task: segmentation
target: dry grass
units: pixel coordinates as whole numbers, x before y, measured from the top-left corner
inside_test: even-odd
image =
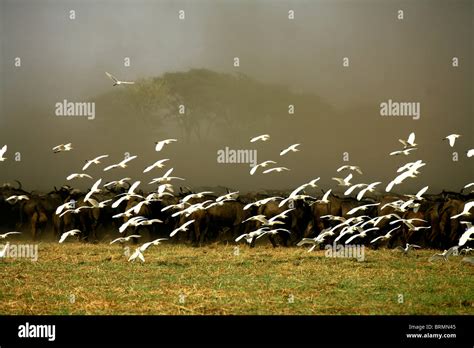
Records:
[[[453,257],[449,262],[428,263],[427,259],[434,251],[420,249],[406,258],[391,250],[366,250],[365,261],[361,262],[352,259],[326,258],[323,251],[307,253],[305,249],[287,248],[272,249],[268,246],[257,246],[253,250],[241,245],[239,255],[234,255],[234,246],[213,245],[197,248],[181,245],[163,245],[152,247],[145,252],[146,264],[128,263],[120,246],[104,244],[95,245],[71,242],[63,245],[55,243],[39,243],[39,260],[35,263],[27,259],[5,259],[0,262],[1,275],[0,286],[0,314],[7,314],[402,314],[474,314],[474,268]],[[399,294],[403,294],[404,302],[399,304]]]

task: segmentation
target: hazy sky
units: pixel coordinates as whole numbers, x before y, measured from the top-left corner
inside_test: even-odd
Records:
[[[129,170],[105,175],[107,180],[130,175],[137,179],[146,180],[140,174],[144,166],[165,156],[172,157],[176,175],[187,177],[186,185],[222,185],[244,189],[292,187],[320,175],[323,188],[334,186],[331,178],[342,161],[342,152],[348,151],[351,157],[350,164],[360,165],[365,173],[354,182],[387,181],[392,179],[398,166],[412,160],[423,159],[428,163],[419,179],[410,181],[399,187],[398,191],[413,191],[429,183],[432,192],[444,189],[456,190],[473,180],[474,158],[467,159],[464,152],[473,146],[473,28],[474,6],[472,0],[420,1],[375,0],[371,1],[336,0],[328,1],[44,1],[0,0],[0,81],[1,85],[0,145],[9,144],[8,160],[0,164],[0,183],[20,179],[28,189],[46,189],[66,183],[67,174],[79,171],[85,159],[104,153],[111,153],[110,163],[120,160],[125,150],[140,156]],[[249,134],[242,134],[242,144],[208,141],[181,142],[161,155],[153,151],[154,138],[148,133],[133,132],[140,120],[129,114],[130,135],[120,139],[110,136],[100,119],[99,109],[94,121],[74,118],[58,119],[54,114],[54,104],[65,99],[72,101],[86,101],[114,88],[103,72],[108,71],[125,80],[158,76],[171,71],[186,71],[192,68],[205,68],[222,72],[242,72],[262,82],[287,84],[295,91],[314,93],[333,106],[335,114],[301,118],[296,114],[286,139],[274,139],[256,146],[248,142]],[[291,168],[291,172],[249,177],[249,164],[217,164],[215,151],[230,145],[244,149],[258,149],[258,160],[277,159],[280,164]],[[388,100],[421,103],[421,116],[419,121],[401,117],[383,118],[379,112],[379,104]],[[406,138],[411,131],[416,131],[419,150],[407,157],[388,157],[389,152],[400,148],[398,138]],[[70,140],[76,148],[70,153],[53,155],[50,147]],[[301,152],[279,158],[278,151],[295,142],[301,143]],[[454,131],[463,135],[453,149],[440,139]],[[131,57],[131,67],[123,67],[123,57]],[[350,57],[350,67],[342,67],[342,57]],[[186,10],[186,20],[178,20],[179,9]],[[16,163],[11,158],[18,150],[23,159]],[[459,67],[452,68],[452,56],[459,57]],[[459,162],[452,162],[452,151],[459,151]],[[97,178],[105,174],[95,167],[91,172]],[[240,69],[232,67],[235,56],[240,58]],[[289,9],[295,10],[295,20],[288,20]],[[404,20],[397,20],[398,9],[404,10]],[[15,57],[21,57],[21,67],[14,67]],[[276,121],[265,133],[282,126]],[[69,19],[69,10],[75,10],[76,20]],[[165,138],[178,137],[180,133],[169,132]]]

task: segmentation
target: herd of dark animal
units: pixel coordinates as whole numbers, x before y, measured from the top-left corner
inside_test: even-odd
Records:
[[[269,218],[291,208],[280,227],[288,230],[292,233],[268,234],[268,238],[274,247],[295,245],[303,238],[315,237],[322,231],[336,225],[345,218],[363,216],[367,219],[386,215],[412,221],[414,227],[425,226],[426,228],[410,228],[401,223],[392,238],[375,243],[369,243],[377,236],[382,235],[394,227],[390,222],[391,218],[383,219],[377,225],[379,230],[371,236],[359,239],[358,243],[369,245],[375,248],[382,246],[391,248],[409,243],[431,248],[443,249],[456,245],[460,237],[466,229],[461,221],[473,222],[473,215],[465,216],[461,219],[450,219],[455,215],[462,212],[464,204],[474,198],[474,193],[466,194],[451,192],[444,192],[434,195],[424,195],[417,210],[399,211],[396,206],[386,204],[407,198],[403,195],[394,194],[374,195],[361,201],[351,197],[340,197],[330,193],[327,204],[311,200],[296,200],[279,207],[279,201],[273,200],[265,204],[244,209],[247,204],[266,198],[276,196],[288,196],[287,192],[257,192],[238,195],[235,199],[204,209],[197,210],[186,216],[182,215],[173,217],[173,209],[162,209],[167,206],[177,204],[186,196],[191,193],[189,188],[180,188],[180,192],[140,206],[138,215],[150,219],[160,219],[161,223],[139,226],[130,226],[121,235],[118,229],[129,217],[112,218],[118,213],[126,211],[137,205],[141,201],[134,198],[123,201],[121,205],[114,209],[109,205],[102,208],[91,207],[83,201],[86,193],[68,186],[63,186],[46,193],[28,192],[23,189],[21,183],[17,181],[16,185],[6,184],[0,187],[0,231],[22,231],[22,238],[43,239],[53,235],[57,240],[64,231],[76,228],[81,230],[81,239],[85,242],[94,242],[103,241],[133,233],[142,235],[142,240],[169,236],[170,232],[187,221],[194,220],[188,231],[177,234],[173,241],[180,243],[187,243],[197,246],[208,243],[235,243],[236,237],[254,230],[260,227],[261,221],[244,221],[253,216],[261,214]],[[111,187],[93,195],[97,201],[113,200],[117,195],[126,192],[127,187]],[[87,205],[89,208],[61,215],[56,213],[57,207],[73,200],[76,208]],[[188,203],[194,204],[210,200],[215,201],[217,196],[209,193],[203,196],[190,198]],[[381,204],[348,216],[350,210],[359,205],[377,202]],[[342,217],[340,221],[328,219],[328,215]],[[28,199],[8,199],[11,197],[24,195]],[[334,236],[324,241],[329,244],[333,242]]]

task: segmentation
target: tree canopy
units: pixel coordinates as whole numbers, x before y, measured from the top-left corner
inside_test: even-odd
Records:
[[[279,119],[283,123],[281,128],[284,132],[286,122],[290,122],[287,108],[290,104],[295,106],[295,114],[325,117],[332,108],[315,95],[291,92],[288,87],[282,85],[262,83],[241,73],[233,74],[217,72],[205,69],[192,69],[186,72],[172,72],[156,77],[138,80],[135,85],[120,87],[98,97],[96,101],[104,112],[107,121],[112,116],[115,124],[125,126],[132,116],[146,127],[152,129],[161,129],[171,127],[178,127],[187,139],[201,139],[217,133],[230,137],[244,130],[263,128]],[[179,113],[180,105],[184,106],[184,114]]]

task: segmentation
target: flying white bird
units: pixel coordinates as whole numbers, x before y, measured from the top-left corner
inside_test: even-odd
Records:
[[[218,202],[226,200],[232,200],[237,198],[239,193],[239,191],[234,191],[236,192],[230,192],[224,195],[218,196],[220,197],[216,198],[216,202]]]
[[[347,189],[344,193],[345,196],[350,195],[355,189],[367,187],[369,185],[364,183],[360,183],[358,184],[354,184]]]
[[[411,198],[413,200],[421,200],[425,199],[421,196],[428,190],[429,186],[425,186],[414,195],[411,195],[407,194],[404,196]]]
[[[5,239],[7,236],[15,234],[21,234],[21,232],[12,231],[14,232],[9,232],[2,234],[0,234],[0,239]]]
[[[163,221],[159,219],[155,218],[156,219],[152,219],[142,220],[142,221],[138,223],[138,226],[149,226],[155,223],[163,223]]]
[[[360,210],[364,211],[368,209],[369,207],[376,206],[380,205],[380,203],[370,203],[372,204],[367,204],[359,206],[356,207],[352,209],[347,212],[347,215],[351,215],[355,213]]]
[[[167,196],[173,197],[175,196],[171,193],[167,192],[163,191],[157,193],[153,192],[149,194],[145,197],[145,201],[149,203],[152,202],[160,201],[162,197]],[[160,186],[162,186],[161,184]]]
[[[129,81],[121,81],[119,80],[111,74],[107,72],[104,73],[114,82],[113,86],[121,85],[123,84],[127,85],[131,85],[135,84],[135,82]]]
[[[286,224],[282,221],[277,220],[273,218],[271,219],[270,219],[265,223],[262,225],[267,226],[283,225]]]
[[[402,154],[406,156],[410,154],[411,151],[417,150],[417,148],[407,148],[403,150],[394,151],[389,154],[391,156],[396,155],[400,155]]]
[[[265,216],[266,215],[258,214],[260,215],[251,216],[253,217],[248,218],[241,223],[244,223],[248,221],[257,221],[263,223],[269,222],[268,221]]]
[[[464,205],[463,211],[460,213],[451,217],[451,219],[455,219],[460,217],[463,216],[469,216],[472,214],[469,212],[474,206],[474,201],[469,201],[471,202],[466,202]]]
[[[334,177],[331,179],[337,181],[339,186],[344,186],[346,187],[351,186],[350,180],[352,179],[353,175],[351,172],[348,176],[343,179],[341,178]]]
[[[317,200],[317,198],[307,195],[299,194],[301,195],[298,195],[290,196],[284,199],[279,203],[278,207],[282,207],[287,203],[293,201],[301,200],[305,201],[308,199],[315,201]]]
[[[334,232],[332,231],[327,230],[323,230],[319,235],[314,238],[304,238],[299,242],[295,245],[300,246],[302,246],[307,244],[311,244],[313,246],[307,251],[309,252],[313,251],[316,247],[322,243],[326,237],[334,235]]]
[[[352,236],[345,241],[345,244],[348,244],[354,240],[354,239],[359,238],[363,238],[367,236],[367,232],[379,230],[379,228],[377,227],[372,227],[357,234]]]
[[[126,230],[127,230],[128,227],[133,226],[135,227],[139,225],[140,222],[146,220],[146,218],[142,216],[137,216],[128,220],[122,224],[119,228],[119,232],[122,233]],[[132,209],[133,210],[134,206]]]
[[[316,188],[317,187],[316,182],[317,182],[321,179],[320,178],[319,176],[318,178],[314,179],[307,183],[301,185],[295,189],[290,193],[289,198],[293,198],[298,195],[298,193],[308,187]]]
[[[65,179],[68,180],[68,181],[76,178],[87,178],[92,179],[92,176],[88,175],[90,174],[82,173],[74,173],[72,174],[71,174]]]
[[[133,238],[141,238],[141,236],[139,235],[129,235],[131,236],[124,237],[120,237],[110,242],[110,244],[114,244],[114,243],[118,242],[122,244],[126,242],[128,242]]]
[[[359,174],[363,174],[360,168],[361,167],[349,165],[344,165],[337,169],[337,172],[340,172],[344,170],[349,170],[358,172]]]
[[[100,179],[96,181],[90,190],[86,195],[84,199],[84,201],[88,201],[90,199],[92,195],[96,193],[100,193],[101,191],[101,189],[99,189],[100,184],[102,180],[103,179]]]
[[[104,171],[107,171],[116,168],[125,168],[127,167],[127,163],[132,160],[138,157],[137,155],[133,155],[135,156],[130,156],[126,158],[117,164],[115,164],[108,166],[105,169],[104,167]]]
[[[409,230],[414,231],[418,231],[422,229],[429,229],[432,227],[430,226],[412,226],[414,227]]]
[[[148,184],[153,184],[157,183],[161,184],[164,183],[168,183],[172,180],[185,180],[184,178],[178,177],[168,176],[173,172],[174,168],[170,168],[162,177],[155,178]]]
[[[307,251],[309,252],[313,250],[314,250],[314,248],[320,244],[321,244],[321,241],[315,239],[318,237],[314,238],[303,238],[299,243],[298,241],[297,246],[302,246],[307,244],[311,244],[313,246]]]
[[[370,223],[374,226],[377,226],[379,223],[385,219],[390,219],[394,217],[399,218],[400,218],[400,216],[396,214],[392,213],[392,214],[381,215],[371,219],[360,226],[364,227],[366,223],[367,224]]]
[[[262,237],[267,234],[276,235],[280,233],[281,232],[285,232],[290,234],[292,233],[288,230],[283,228],[275,228],[277,229],[267,230],[263,231],[263,233],[259,235],[258,235],[256,239],[258,239]]]
[[[171,204],[166,206],[161,209],[161,212],[168,211],[166,210],[173,209],[180,209],[178,210],[185,209],[187,204],[187,206],[190,206],[191,204],[186,202],[182,202],[182,203],[175,204]]]
[[[417,218],[413,218],[409,219],[400,218],[390,222],[389,224],[392,225],[399,222],[404,223],[408,228],[409,226],[410,230],[414,229],[416,227],[412,224],[417,221],[426,223],[428,221],[421,219]]]
[[[258,164],[257,164],[251,168],[250,173],[250,175],[254,175],[256,171],[259,167],[263,167],[262,168],[266,167],[270,164],[276,164],[277,162],[269,160],[268,160]]]
[[[161,244],[161,241],[166,240],[168,239],[166,238],[160,238],[146,243],[135,249],[134,253],[129,257],[128,261],[135,261],[137,258],[143,262],[145,262],[145,259],[143,253],[144,252],[152,245],[157,245]]]
[[[175,229],[170,233],[170,237],[172,237],[176,234],[181,231],[186,232],[184,231],[188,231],[188,226],[195,222],[194,218],[193,220],[186,221],[184,224],[179,227]]]
[[[417,145],[415,142],[415,134],[413,131],[409,136],[407,140],[398,139],[404,145],[404,149],[411,147],[416,147]]]
[[[270,173],[275,171],[276,172],[280,172],[287,171],[291,170],[285,167],[275,167],[273,168],[268,169],[264,171],[263,170],[263,174],[265,174]]]
[[[419,207],[419,203],[415,203],[415,201],[410,199],[410,200],[407,201],[401,204],[397,210],[397,211],[402,212],[406,212],[408,208],[409,209],[415,209],[418,205]]]
[[[408,202],[409,203],[414,201],[410,201],[406,202],[402,200],[395,200],[397,201],[390,202],[385,204],[380,210],[384,210],[385,208],[390,207],[394,209],[395,211],[400,212],[404,212],[407,210],[404,208],[402,208],[402,206],[406,206]],[[399,220],[401,217],[399,215],[395,214],[387,214],[392,216],[389,217],[397,217]]]
[[[292,145],[291,145],[287,148],[283,150],[280,152],[280,156],[282,156],[286,154],[291,151],[291,152],[295,152],[300,151],[297,147],[301,144],[294,144]]]
[[[63,233],[60,238],[59,243],[63,243],[68,237],[73,236],[82,232],[78,229],[74,229]]]
[[[461,135],[457,134],[451,134],[442,139],[444,140],[448,140],[450,147],[454,147],[457,138],[461,137]]]
[[[86,209],[90,209],[94,207],[83,205],[85,206],[81,206],[75,209],[70,209],[66,210],[60,214],[59,215],[60,218],[67,214],[68,213],[79,214],[82,210]]]
[[[329,199],[329,195],[330,195],[332,190],[330,189],[325,193],[324,193],[323,197],[321,199],[316,201],[316,203],[322,204],[326,204],[330,203]]]
[[[357,225],[361,224],[361,222],[357,222],[357,223],[351,226],[349,220],[347,220],[335,226],[330,229],[331,232],[335,232],[338,228],[343,227],[340,232],[340,233],[334,241],[336,243],[343,237],[347,234],[352,234],[356,232],[361,232],[362,228]]]
[[[363,220],[358,222],[351,226],[350,224],[350,220],[346,220],[346,221],[338,225],[334,226],[331,230],[331,231],[335,231],[338,227],[344,226],[340,233],[334,241],[335,242],[337,243],[341,238],[348,234],[352,234],[358,232],[360,233],[364,231],[363,230],[361,226],[358,226],[362,224]]]
[[[220,202],[216,203],[215,202],[206,207],[204,206],[207,204],[212,202],[212,200],[207,200],[201,203],[197,203],[192,205],[189,205],[189,207],[185,209],[172,214],[172,217],[177,217],[175,216],[183,215],[186,217],[188,217],[194,213],[198,211],[208,209],[213,206],[215,205],[219,205],[220,206],[224,204],[225,200]]]
[[[4,157],[5,152],[6,154],[7,149],[7,145],[4,145],[0,150],[0,162],[2,162],[6,160],[6,157]]]
[[[132,195],[134,194],[136,189],[137,189],[141,182],[139,181],[135,181],[129,188],[127,192],[128,195]]]
[[[407,170],[415,174],[419,174],[418,169],[419,169],[427,164],[421,161],[423,160],[418,160],[416,161],[407,163],[401,167],[397,169],[397,173],[403,172],[403,171]]]
[[[474,238],[470,238],[471,235],[474,234],[474,229],[473,225],[469,222],[464,221],[460,223],[467,225],[467,229],[461,236],[458,243],[458,246],[463,246],[469,241],[474,240]]]
[[[269,219],[269,222],[271,222],[275,221],[279,219],[283,219],[288,217],[288,215],[287,214],[292,211],[296,209],[294,208],[290,208],[276,215]]]
[[[380,182],[375,182],[370,184],[365,188],[360,191],[357,196],[357,200],[360,201],[366,192],[374,192],[376,186],[382,183]]]
[[[136,188],[140,185],[140,181],[136,181],[131,185],[126,193],[119,194],[118,196],[122,196],[112,204],[112,208],[117,208],[122,202],[126,200],[130,200],[132,197],[143,198],[142,196],[137,194],[134,192]]]
[[[474,182],[470,183],[469,183],[464,186],[462,190],[467,189],[471,187],[474,187]],[[474,192],[474,191],[470,191],[473,192]]]
[[[347,221],[335,226],[329,231],[333,232],[336,231],[339,227],[343,226],[343,227],[340,232],[340,233],[334,241],[334,243],[336,243],[343,237],[348,234],[351,234],[362,231],[362,228],[359,226],[357,226],[361,223],[359,222],[354,225],[350,226],[344,226],[349,223]]]
[[[181,200],[182,203],[185,203],[192,199],[197,198],[202,198],[206,195],[209,195],[214,193],[210,191],[202,191],[204,192],[194,193],[189,194],[182,199]]]
[[[248,244],[251,244],[253,240],[257,238],[264,233],[264,232],[269,230],[269,228],[268,227],[264,227],[254,231],[238,236],[235,240],[235,242],[239,242],[241,239],[245,239]]]
[[[435,254],[428,259],[429,262],[431,262],[438,259],[443,259],[444,261],[448,261],[449,256],[455,255],[455,257],[458,253],[458,246],[454,246],[446,250],[443,251],[445,252]]]
[[[179,140],[175,139],[166,139],[161,141],[155,142],[155,151],[158,152],[162,150],[164,146],[173,143],[171,142],[176,142]]]
[[[347,220],[344,217],[331,215],[324,215],[320,217],[323,219],[329,219],[331,221],[339,221],[343,222]]]
[[[420,246],[412,244],[406,243],[406,244],[405,248],[404,248],[400,246],[397,247],[396,250],[400,250],[405,255],[407,255],[408,254],[410,250],[422,248]]]
[[[174,193],[174,189],[172,184],[171,184],[165,183],[167,184],[162,184],[158,186],[157,192],[160,197],[163,195],[165,195],[168,193]],[[169,192],[166,192],[167,191]]]
[[[383,241],[390,239],[392,237],[392,233],[396,230],[400,228],[400,226],[398,226],[392,229],[384,235],[378,237],[374,239],[370,242],[372,244],[380,240],[384,240]]]
[[[336,231],[339,227],[343,227],[341,231],[340,230],[340,235],[335,239],[335,243],[336,242],[340,239],[346,234],[352,234],[356,232],[361,232],[364,230],[361,226],[366,218],[369,216],[365,215],[357,218],[350,218],[343,222],[331,228],[331,231]],[[353,226],[349,224],[354,223]]]
[[[131,178],[127,177],[116,181],[112,181],[105,184],[104,183],[104,187],[112,186],[124,188],[126,185],[128,183],[126,182],[131,180]]]
[[[249,141],[252,143],[258,141],[264,141],[264,142],[268,140],[269,138],[270,140],[270,135],[266,134],[265,134],[258,136],[254,137]]]
[[[398,211],[400,210],[400,206],[404,203],[406,202],[402,200],[397,200],[385,204],[381,207],[381,211],[389,207],[390,207]]]
[[[318,178],[313,179],[306,183],[300,186],[291,193],[290,196],[294,196],[303,189],[307,188],[308,187],[315,188],[319,185],[315,184],[320,180],[320,177],[316,177]]]
[[[162,168],[166,165],[162,164],[167,161],[169,161],[169,159],[162,159],[157,161],[151,165],[145,168],[146,169],[142,172],[145,173],[146,173],[150,171],[155,168]]]
[[[86,164],[83,166],[82,170],[85,171],[90,165],[95,164],[99,164],[101,163],[100,160],[101,159],[109,157],[109,155],[101,155],[91,160],[86,160]]]
[[[69,144],[61,144],[52,148],[53,152],[55,153],[71,151],[73,148],[71,143],[67,143]]]
[[[410,177],[412,178],[416,178],[417,177],[415,173],[410,170],[408,170],[399,175],[393,180],[388,184],[385,190],[386,192],[390,192],[394,185],[396,185],[400,184],[406,179]]]
[[[149,205],[151,202],[152,201],[144,200],[138,203],[137,203],[128,210],[126,211],[128,212],[133,211],[134,214],[139,214],[141,210],[144,205]],[[162,221],[158,219],[157,219],[160,223]],[[144,220],[147,221],[153,221],[151,220]],[[152,222],[148,224],[152,224],[154,222]],[[137,224],[140,225],[142,224]]]
[[[149,247],[153,245],[156,246],[162,243],[161,242],[161,241],[168,240],[168,238],[159,238],[152,241],[145,243],[141,246],[139,248],[142,253],[148,249]]]
[[[128,262],[135,261],[137,259],[138,259],[143,262],[145,262],[145,259],[143,254],[139,247],[135,249],[135,250],[130,256],[128,260]]]
[[[56,212],[55,210],[56,215],[62,214],[60,213],[65,209],[73,209],[75,205],[75,202],[73,201],[69,201],[57,207]]]
[[[127,217],[125,218],[129,218],[133,215],[132,214],[131,212],[122,212],[124,213],[119,213],[112,216],[113,219],[123,218]]]
[[[99,202],[96,200],[92,198],[89,198],[87,201],[88,202],[90,203],[93,208],[98,208],[100,209],[106,207],[108,203],[112,201],[112,199],[110,199]],[[86,203],[86,200],[84,200],[85,201]]]

